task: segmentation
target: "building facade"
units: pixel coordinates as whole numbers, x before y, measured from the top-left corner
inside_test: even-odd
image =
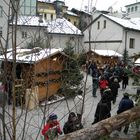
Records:
[[[64,18],[58,18],[55,20],[48,22],[47,22],[44,20],[41,21],[43,22],[39,22],[39,17],[34,17],[24,16],[19,19],[18,18],[17,35],[17,47],[24,48],[30,48],[30,49],[35,47],[50,48],[66,48],[67,44],[68,43],[69,43],[74,47],[74,51],[78,53],[81,49],[80,48],[83,36],[80,30],[74,26],[71,22],[68,21]],[[11,44],[12,40],[11,38],[9,41],[9,45]],[[10,25],[10,31],[12,31],[12,25]],[[12,47],[11,45],[10,48]]]
[[[56,18],[60,18],[64,17],[74,25],[78,27],[79,21],[79,16],[76,14],[68,10],[68,6],[66,6],[64,1],[56,0],[53,2],[42,0],[38,0],[37,3],[37,15],[42,15],[43,18],[47,21],[55,20]]]
[[[123,54],[125,48],[128,52],[129,56],[133,56],[136,53],[140,52],[140,46],[139,48],[140,40],[139,41],[140,33],[140,29],[138,25],[140,25],[140,22],[138,22],[139,20],[136,21],[132,20],[121,19],[116,17],[104,15],[101,15],[95,19],[86,29],[83,33],[84,33],[84,42],[85,48],[87,51],[92,49],[107,50],[113,50],[121,54]]]
[[[124,6],[126,7],[127,17],[130,18],[135,18],[140,17],[140,2],[138,2]]]

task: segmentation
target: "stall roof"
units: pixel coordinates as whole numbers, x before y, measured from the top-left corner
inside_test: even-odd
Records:
[[[105,56],[109,56],[122,57],[122,54],[120,54],[117,52],[113,50],[91,50],[94,52],[99,55]]]
[[[25,49],[17,48],[16,51],[16,61],[22,63],[33,63],[38,61],[52,56],[58,53],[62,53],[63,55],[63,53],[61,48],[47,49],[41,49],[37,48],[31,49]],[[6,56],[8,60],[8,61],[12,61],[13,59],[13,53],[11,49],[7,50],[7,52]],[[0,60],[4,60],[5,58],[5,56],[4,55],[0,55]]]
[[[140,58],[139,58],[135,61],[135,65],[140,66]]]

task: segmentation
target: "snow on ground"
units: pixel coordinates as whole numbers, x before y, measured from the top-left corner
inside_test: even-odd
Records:
[[[26,140],[30,140],[35,139],[37,135],[39,135],[38,136],[37,140],[41,140],[41,132],[38,130],[41,130],[43,126],[40,125],[44,123],[42,122],[43,118],[44,107],[41,106],[31,111],[28,111],[28,113],[24,110],[22,113],[22,116],[20,116],[20,120],[18,125],[17,126],[17,137],[21,137],[20,133],[25,132],[25,138]],[[92,97],[92,77],[88,75],[86,87],[87,91],[86,89],[85,107],[85,111],[83,115],[83,123],[84,127],[89,127],[93,121],[94,119],[94,115],[97,104],[99,102],[100,98],[100,93],[99,88],[97,92],[97,97]],[[73,99],[69,99],[67,100],[61,100],[55,103],[53,103],[49,105],[47,105],[46,110],[46,116],[53,112],[54,114],[55,112],[58,116],[58,120],[60,121],[60,123],[62,129],[64,124],[67,120],[69,110],[71,110],[72,111],[75,105]],[[121,88],[120,87],[119,92],[116,103],[114,104],[112,104],[112,108],[111,115],[116,115],[116,110],[117,112],[118,105],[122,97],[124,92],[132,93],[131,94],[136,93],[136,89],[132,88],[131,84],[132,82],[132,80],[131,79],[128,87],[127,87],[125,91],[121,90]],[[130,130],[129,133],[127,136],[122,133],[120,133],[121,137],[128,137],[130,138],[132,132]],[[21,107],[17,107],[16,109],[17,113],[17,117],[21,112]],[[7,109],[7,111],[12,113],[12,107],[11,105],[6,107]],[[25,130],[23,130],[23,126],[25,119],[26,119],[27,124],[26,122]],[[11,124],[8,118],[9,118],[7,114],[6,113],[7,123]],[[26,113],[28,114],[26,118]],[[10,129],[10,124],[9,127]]]

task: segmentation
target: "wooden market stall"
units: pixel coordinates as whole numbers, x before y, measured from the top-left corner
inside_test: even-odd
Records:
[[[122,56],[122,55],[115,51],[111,50],[90,50],[92,51],[88,51],[87,54],[87,60],[91,60],[96,63],[98,67],[101,67],[105,64],[110,64],[108,65],[113,66],[118,63],[118,62]]]
[[[47,99],[51,96],[57,93],[61,86],[61,73],[63,68],[63,64],[65,61],[66,55],[60,50],[62,49],[47,49],[34,51],[25,49],[20,49],[19,51],[17,50],[16,70],[16,77],[17,79],[21,79],[23,81],[22,88],[25,95],[27,89],[32,89],[36,87],[38,88],[38,100],[41,101]],[[6,64],[7,68],[7,77],[10,77],[11,75],[13,66],[12,57],[9,57],[7,60]],[[4,57],[2,60],[2,55],[0,58],[4,63]],[[10,54],[6,54],[9,56],[10,56]]]

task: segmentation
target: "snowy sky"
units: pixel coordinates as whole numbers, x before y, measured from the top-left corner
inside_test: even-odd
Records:
[[[125,10],[124,6],[130,4],[137,2],[140,2],[140,0],[64,0],[67,7],[68,5],[69,9],[74,8],[76,8],[80,10],[84,10],[85,9],[84,7],[86,6],[90,8],[91,6],[89,6],[92,2],[92,7],[94,7],[95,6],[97,10],[106,10],[111,6],[113,6],[114,10],[118,10],[118,12],[121,8],[122,6],[123,10]]]

